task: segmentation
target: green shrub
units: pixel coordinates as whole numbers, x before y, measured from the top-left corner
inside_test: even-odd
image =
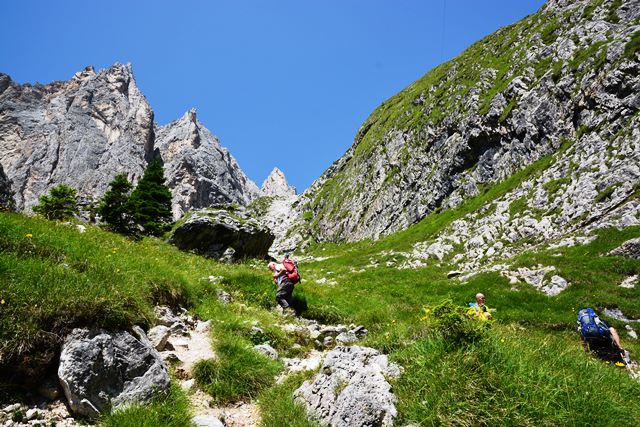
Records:
[[[422,319],[428,323],[433,335],[442,337],[447,344],[452,348],[463,347],[483,339],[486,331],[490,324],[488,321],[480,321],[466,315],[468,308],[454,304],[451,299],[446,299],[439,304],[432,307],[425,308],[426,316]]]
[[[76,190],[64,184],[60,184],[53,187],[51,187],[49,196],[45,195],[39,197],[39,204],[33,207],[34,212],[41,215],[50,220],[65,220],[70,218],[78,212],[76,197]]]

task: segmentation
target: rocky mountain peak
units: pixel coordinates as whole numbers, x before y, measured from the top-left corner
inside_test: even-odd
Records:
[[[279,168],[275,167],[262,185],[261,191],[266,196],[272,196],[276,197],[285,196],[294,196],[297,194],[296,189],[288,184],[284,174]]]
[[[77,189],[80,197],[89,200],[101,197],[116,173],[125,172],[132,181],[136,181],[142,174],[149,158],[153,156],[154,140],[153,113],[146,99],[135,85],[131,65],[116,64],[97,73],[89,66],[67,81],[57,81],[47,84],[18,84],[9,78],[0,78],[0,109],[0,162],[13,185],[17,209],[29,211],[40,195],[44,194],[54,185],[64,183]]]
[[[259,190],[254,182],[245,175],[227,149],[221,146],[218,140],[197,118],[195,109],[190,109],[178,120],[156,129],[156,145],[165,163],[165,174],[167,178],[167,185],[171,188],[173,196],[172,210],[175,220],[189,210],[207,207],[215,204],[234,203],[244,205],[259,196]]]

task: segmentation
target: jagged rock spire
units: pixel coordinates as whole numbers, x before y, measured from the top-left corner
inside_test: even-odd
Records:
[[[277,197],[282,196],[295,196],[297,193],[295,187],[290,186],[287,182],[284,174],[279,168],[275,167],[263,183],[262,187],[262,191],[265,196],[273,196]]]

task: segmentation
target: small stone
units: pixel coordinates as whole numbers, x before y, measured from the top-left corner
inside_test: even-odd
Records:
[[[324,338],[322,345],[325,347],[330,347],[334,345],[334,339],[332,336],[328,336]]]
[[[199,427],[226,427],[217,417],[209,415],[199,415],[192,418],[192,423]]]
[[[153,347],[158,351],[163,351],[171,334],[171,332],[169,328],[163,325],[159,325],[152,328],[148,331],[147,336]]]
[[[368,335],[368,331],[364,326],[361,325],[356,327],[351,331],[359,338],[362,338]]]
[[[638,339],[638,336],[636,332],[629,324],[625,325],[625,329],[626,329],[628,334],[631,339],[636,340]]]
[[[232,299],[231,295],[223,290],[218,290],[217,296],[219,301],[224,304],[228,304],[232,302],[233,299]]]
[[[640,276],[638,275],[633,275],[624,280],[619,286],[623,288],[630,289],[636,288],[635,287],[635,286],[639,281]]]
[[[77,223],[76,228],[79,233],[85,233],[86,231],[86,227],[84,225],[78,224]]]
[[[28,410],[27,411],[25,415],[25,416],[27,420],[33,420],[39,417],[39,410],[36,408],[32,408]]]
[[[197,324],[195,330],[200,333],[208,332],[210,329],[212,324],[211,320],[209,320],[205,322],[201,321],[197,321]]]
[[[460,275],[463,272],[456,270],[452,270],[447,273],[447,278],[452,278]]]
[[[266,356],[274,360],[277,360],[279,356],[277,351],[274,348],[267,344],[262,344],[258,345],[254,345],[253,349]]]
[[[354,333],[352,332],[342,332],[337,336],[335,340],[337,344],[342,345],[347,345],[355,343],[358,339]]]
[[[193,389],[195,385],[195,379],[191,379],[181,382],[181,386],[184,390],[188,391]]]

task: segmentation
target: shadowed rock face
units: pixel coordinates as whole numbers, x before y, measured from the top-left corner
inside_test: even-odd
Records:
[[[267,258],[269,248],[273,242],[274,238],[273,234],[254,220],[250,218],[244,209],[227,210],[223,209],[206,209],[193,214],[186,222],[175,230],[169,241],[180,249],[194,252],[217,259],[224,259],[229,261],[241,259],[246,257]]]
[[[195,110],[190,110],[180,119],[157,129],[156,136],[156,145],[165,163],[165,173],[167,184],[172,192],[172,211],[174,219],[178,219],[187,211],[217,204],[236,203],[245,205],[261,194],[255,183],[246,176],[228,150],[221,146],[217,138],[197,119]]]
[[[4,172],[1,164],[0,167],[0,209],[5,209],[12,210],[16,207],[13,199],[13,192],[11,186],[11,181],[7,177]]]
[[[69,81],[54,82],[46,85],[16,84],[6,75],[0,73],[0,161],[8,177],[12,180],[17,209],[29,211],[40,195],[47,193],[49,188],[62,182],[77,189],[82,198],[97,199],[103,195],[109,183],[117,173],[124,172],[134,183],[142,174],[148,160],[152,155],[154,142],[153,113],[146,99],[136,86],[130,65],[115,65],[96,74],[91,66],[78,73]]]

